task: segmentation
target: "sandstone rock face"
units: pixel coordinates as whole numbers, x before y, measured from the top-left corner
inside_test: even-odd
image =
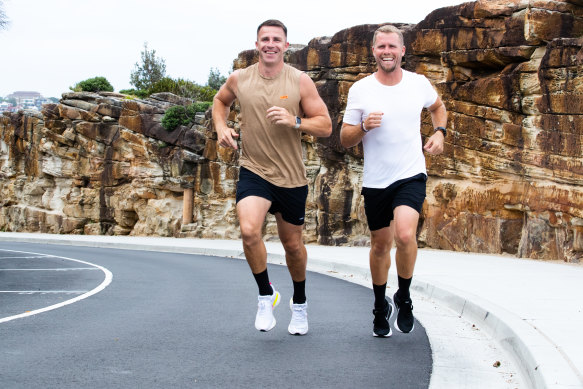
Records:
[[[583,255],[583,3],[579,1],[494,0],[474,2],[436,10],[418,25],[396,24],[403,29],[407,48],[403,68],[425,74],[438,90],[449,111],[446,151],[440,156],[427,156],[429,178],[426,201],[418,229],[420,246],[485,253],[507,253],[522,257],[578,262]],[[218,146],[208,113],[190,128],[182,127],[169,133],[159,125],[166,108],[190,101],[163,93],[141,101],[113,93],[69,93],[57,104],[46,105],[41,113],[22,112],[0,116],[0,230],[88,234],[121,234],[224,238],[239,238],[234,197],[238,171],[238,154]],[[362,25],[343,30],[331,37],[313,39],[307,46],[290,49],[286,60],[312,77],[329,109],[333,121],[334,135],[323,140],[304,135],[303,144],[310,186],[306,216],[305,241],[330,245],[367,245],[369,241],[360,189],[362,170],[362,145],[346,150],[340,145],[339,136],[348,90],[353,83],[376,70],[370,47],[376,25]],[[181,223],[185,188],[192,188],[192,219],[189,225]],[[245,51],[233,62],[236,69],[255,62],[254,51]],[[268,240],[278,236],[273,216],[268,218],[264,229]],[[423,113],[422,137],[432,134],[430,116]],[[231,125],[238,128],[236,103],[229,117]]]
[[[192,186],[198,171],[209,130],[200,122],[189,128],[179,128],[172,132],[167,131],[159,124],[165,109],[177,103],[189,103],[176,97],[160,94],[143,101],[112,93],[66,93],[59,104],[45,104],[41,114],[28,112],[6,113],[0,119],[0,205],[0,229],[11,231],[30,231],[77,234],[97,234],[178,236],[181,228],[182,194],[184,187]]]

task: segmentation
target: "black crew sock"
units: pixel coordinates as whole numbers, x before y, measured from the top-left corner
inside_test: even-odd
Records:
[[[305,287],[305,283],[305,279],[302,281],[297,282],[292,280],[293,282],[294,291],[293,298],[293,303],[296,304],[303,304],[306,302]]]
[[[386,302],[386,283],[385,283],[381,285],[377,285],[373,284],[373,290],[375,298],[375,302],[374,303],[375,309],[379,309],[380,310],[385,309],[386,305],[385,300]]]
[[[410,293],[409,291],[412,279],[412,277],[408,279],[403,278],[399,276],[398,277],[398,286],[399,288],[397,292],[399,299],[403,301],[405,300],[409,300],[410,298]]]
[[[272,295],[273,293],[273,289],[270,284],[267,269],[266,269],[262,272],[257,274],[253,274],[259,289],[259,295]]]

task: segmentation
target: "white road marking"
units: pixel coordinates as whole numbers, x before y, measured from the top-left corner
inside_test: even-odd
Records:
[[[56,309],[80,301],[100,292],[106,288],[112,281],[113,275],[107,268],[88,262],[76,259],[66,257],[47,255],[43,255],[39,253],[35,253],[11,250],[0,249],[0,251],[25,254],[42,255],[39,257],[47,257],[60,258],[96,268],[100,270],[104,273],[105,277],[102,283],[95,288],[89,291],[53,291],[51,292],[64,293],[83,293],[83,294],[71,299],[43,308],[3,318],[0,318],[0,323],[8,322],[9,321],[34,315]],[[45,293],[52,293],[49,291],[41,291]],[[39,291],[34,291],[34,293],[39,293]]]
[[[56,256],[48,255],[40,255],[36,256],[23,256],[5,257],[1,257],[1,259],[30,259],[41,258],[54,257]],[[3,251],[12,251],[10,250],[0,250]],[[58,258],[60,257],[55,257]]]
[[[87,270],[101,270],[95,267],[86,267],[82,268],[80,267],[78,268],[36,268],[14,269],[0,269],[0,271],[68,271]]]
[[[4,291],[0,290],[0,293],[4,293],[23,294],[73,294],[77,294],[89,292],[86,290],[81,291],[69,290],[50,290],[44,291],[40,290],[30,291],[19,291],[17,290],[13,291],[7,290],[9,291]]]

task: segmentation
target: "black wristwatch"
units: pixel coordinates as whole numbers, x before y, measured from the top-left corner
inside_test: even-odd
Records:
[[[441,131],[443,133],[444,137],[447,135],[447,131],[445,127],[439,126],[435,128],[434,131]]]

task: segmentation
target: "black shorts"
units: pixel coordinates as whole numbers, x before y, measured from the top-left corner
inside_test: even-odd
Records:
[[[250,196],[256,196],[264,198],[272,202],[269,213],[281,213],[283,219],[287,222],[296,225],[304,225],[305,209],[308,191],[308,185],[292,188],[279,187],[270,183],[258,175],[241,166],[239,174],[239,180],[237,184],[236,199],[237,203],[244,198]]]
[[[364,197],[365,212],[367,219],[369,230],[374,231],[389,226],[394,217],[393,213],[396,206],[405,205],[410,207],[420,213],[426,196],[426,186],[427,176],[422,173],[415,176],[397,181],[385,188],[371,188],[363,187],[361,193]]]

